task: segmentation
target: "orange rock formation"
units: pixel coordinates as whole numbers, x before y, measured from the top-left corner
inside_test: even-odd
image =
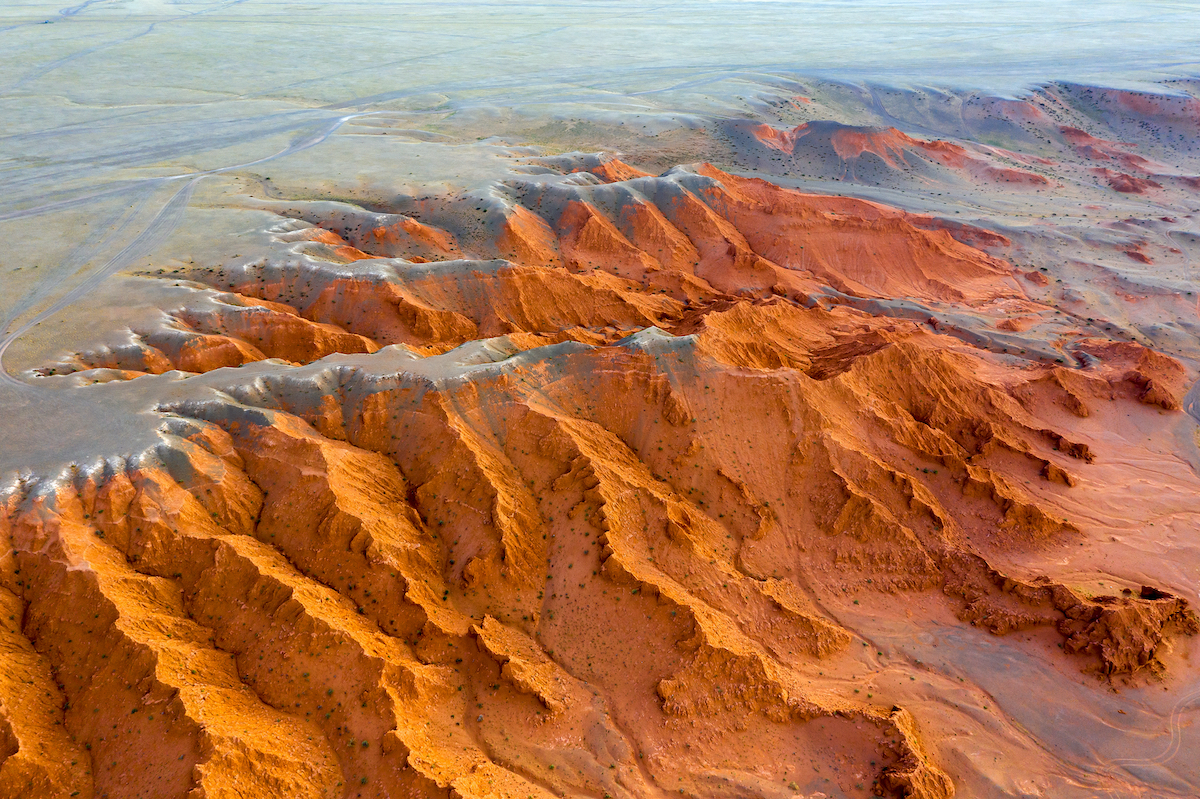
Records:
[[[1093,463],[1110,455],[1061,430],[1048,407],[1084,416],[1123,402],[1179,408],[1183,371],[1177,362],[1134,344],[1092,340],[1080,348],[1103,364],[1086,371],[1039,363],[1015,366],[915,322],[812,299],[827,284],[856,299],[904,297],[967,304],[1025,300],[1009,265],[908,214],[867,201],[806,195],[706,167],[658,179],[611,162],[596,170],[596,192],[511,207],[496,224],[492,251],[465,252],[459,236],[426,221],[313,232],[327,259],[192,275],[221,290],[125,351],[86,353],[54,370],[113,368],[134,374],[252,365],[191,379],[217,390],[164,404],[160,451],[58,479],[30,480],[8,494],[0,521],[0,634],[8,667],[0,671],[0,796],[308,797],[789,796],[826,791],[939,799],[955,792],[903,696],[858,693],[859,641],[829,608],[856,595],[919,596],[994,634],[1046,629],[1079,666],[1111,680],[1159,674],[1172,637],[1198,630],[1186,602],[1148,585],[1135,595],[1092,596],[1058,578],[1013,567],[1014,553],[1066,545],[1084,534],[1060,499]],[[408,265],[363,257],[413,253]],[[253,366],[268,356],[294,365]]]
[[[858,127],[829,122],[803,123],[790,130],[780,130],[767,125],[736,122],[731,127],[735,140],[780,153],[794,161],[799,160],[833,177],[855,179],[860,171],[880,164],[884,170],[896,173],[909,172],[928,164],[943,167],[969,180],[1023,186],[1043,186],[1050,183],[1043,175],[997,163],[983,154],[971,152],[961,145],[943,140],[923,140],[912,137],[895,128]],[[749,155],[762,155],[750,146]]]

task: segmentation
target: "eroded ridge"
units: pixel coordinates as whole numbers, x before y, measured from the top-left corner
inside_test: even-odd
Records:
[[[934,220],[862,200],[801,194],[755,179],[738,178],[708,165],[649,176],[612,159],[589,167],[585,158],[558,168],[580,170],[539,180],[507,180],[491,186],[484,200],[457,196],[426,199],[407,215],[377,213],[339,203],[254,202],[286,218],[275,235],[299,257],[251,261],[187,275],[217,290],[201,290],[194,303],[173,313],[169,323],[138,331],[129,343],[101,348],[41,370],[41,374],[60,374],[90,367],[156,374],[171,369],[199,372],[271,358],[304,364],[334,352],[369,352],[381,345],[402,344],[431,355],[480,338],[524,332],[528,346],[570,340],[593,344],[610,343],[650,325],[668,330],[736,299],[782,296],[803,304],[905,297],[927,302],[1004,307],[1005,314],[1046,310],[1026,297],[1007,263],[963,242],[984,234],[959,225],[959,241]]]
[[[1080,475],[1106,456],[1053,420],[1138,402],[1177,410],[1184,369],[1174,360],[1129,343],[1084,342],[1096,361],[1088,370],[1002,358],[915,322],[813,298],[830,287],[850,298],[901,296],[965,303],[1025,302],[1006,263],[898,211],[862,201],[810,197],[704,168],[651,178],[610,160],[556,183],[507,185],[511,201],[475,220],[488,237],[406,217],[308,208],[313,220],[278,233],[305,258],[250,263],[203,275],[205,301],[110,360],[87,353],[60,367],[81,384],[175,369],[212,373],[174,381],[196,392],[159,403],[161,446],[133,457],[24,480],[5,495],[0,567],[5,650],[18,666],[0,682],[0,790],[87,796],[789,796],[835,790],[849,796],[951,797],[955,789],[902,692],[861,693],[865,640],[838,619],[838,605],[869,594],[918,595],[995,634],[1045,629],[1079,667],[1113,681],[1160,677],[1173,638],[1198,631],[1186,601],[1148,585],[1136,594],[1094,596],[1063,580],[1014,566],[1017,554],[1076,544],[1083,533],[1063,502]]]

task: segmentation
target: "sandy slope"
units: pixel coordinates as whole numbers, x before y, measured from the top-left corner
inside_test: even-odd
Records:
[[[269,234],[280,256],[187,271],[195,300],[139,331],[125,347],[82,350],[31,378],[151,408],[160,430],[157,448],[59,474],[28,474],[6,494],[0,576],[6,668],[0,681],[0,793],[47,796],[950,796],[965,781],[968,795],[1024,790],[1018,760],[1084,790],[1130,790],[1139,766],[1089,774],[1078,758],[1047,751],[1048,733],[970,693],[998,670],[976,664],[971,687],[955,686],[923,635],[947,628],[942,646],[989,651],[971,635],[1006,643],[991,663],[1031,659],[1087,698],[1116,685],[1174,684],[1179,642],[1198,632],[1195,613],[1167,586],[1115,577],[1112,565],[1062,566],[1077,549],[1105,538],[1130,488],[1112,483],[1113,469],[1146,470],[1147,443],[1106,433],[1106,420],[1134,414],[1151,440],[1179,422],[1187,371],[1177,360],[1130,341],[1090,337],[1072,344],[1089,368],[1072,368],[895,313],[897,300],[1012,318],[1049,312],[1011,263],[977,248],[1002,236],[865,201],[799,193],[702,164],[652,176],[609,158],[549,158],[546,179],[505,180],[501,201],[463,211],[471,196],[435,195],[403,215],[322,202],[257,201],[277,218]],[[1185,472],[1158,474],[1149,505],[1196,486]],[[961,750],[967,739],[996,753],[997,770]]]

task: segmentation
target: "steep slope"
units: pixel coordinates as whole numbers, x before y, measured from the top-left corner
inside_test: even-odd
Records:
[[[803,194],[701,165],[656,177],[610,161],[564,165],[544,179],[496,184],[496,201],[467,223],[453,223],[461,196],[430,200],[421,220],[324,204],[273,206],[286,220],[272,232],[279,256],[190,271],[192,301],[120,352],[100,347],[42,369],[38,384],[72,392],[121,392],[162,423],[157,448],[16,479],[6,490],[0,537],[4,656],[16,665],[0,682],[0,789],[70,796],[690,796],[954,796],[956,773],[937,753],[952,731],[909,687],[878,687],[885,676],[918,665],[873,643],[849,621],[861,601],[901,624],[977,627],[1068,672],[1088,671],[1090,690],[1171,678],[1172,650],[1198,627],[1187,601],[1153,585],[1104,594],[1048,564],[1099,534],[1073,501],[1079,485],[1125,450],[1104,437],[1076,435],[1070,419],[1181,412],[1184,366],[1138,344],[1100,339],[1074,340],[1078,369],[1035,351],[1024,357],[931,326],[919,307],[1034,310],[1008,264],[916,216],[872,202]],[[1041,751],[1042,742],[1013,726],[1014,750]]]

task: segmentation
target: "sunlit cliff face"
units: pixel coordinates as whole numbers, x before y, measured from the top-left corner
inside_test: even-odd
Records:
[[[130,114],[102,158],[86,148],[72,169],[61,142],[100,142],[69,123],[0,140],[28,155],[2,214],[6,330],[0,356],[0,797],[816,797],[1189,796],[1200,790],[1196,657],[1200,464],[1196,420],[1200,99],[1183,80],[1142,91],[1059,83],[1015,94],[905,89],[739,72],[673,80],[660,94],[527,84],[529,107],[489,105],[525,51],[491,63],[493,83],[443,80],[444,94],[366,92],[342,108],[331,72],[306,85],[283,58],[274,90],[257,92],[266,72],[230,72],[237,96],[125,107],[119,96],[69,96],[70,113]],[[48,101],[50,85],[93,86],[76,71],[94,55],[148,54],[232,15],[258,26],[280,22],[252,3],[226,9],[98,3],[65,10],[48,26],[62,52],[7,87],[13,103]],[[142,27],[70,46],[93,9]],[[447,58],[414,55],[410,84]],[[390,40],[363,32],[363,55]],[[341,81],[368,80],[347,63]]]

